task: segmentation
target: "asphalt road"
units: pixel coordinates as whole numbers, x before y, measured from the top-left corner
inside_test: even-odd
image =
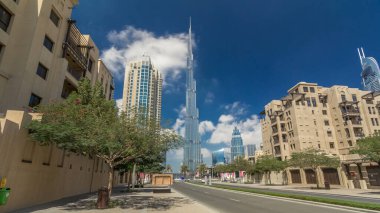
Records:
[[[316,192],[296,191],[278,189],[268,188],[258,188],[246,186],[227,185],[225,184],[217,184],[213,183],[213,185],[228,186],[228,187],[237,188],[255,189],[263,191],[275,192],[279,192],[287,194],[304,195],[312,196],[317,197],[326,197],[336,199],[347,200],[351,201],[364,202],[371,203],[375,203],[379,204],[380,203],[380,199],[378,198],[365,197],[346,195],[331,194],[327,193],[320,192],[319,193],[317,189]]]
[[[319,212],[328,213],[348,213],[346,212],[355,213],[374,212],[376,211],[356,210],[349,208],[325,204],[319,204],[289,199],[259,195],[251,193],[244,193],[225,190],[185,183],[174,183],[173,188],[179,192],[219,212],[225,212],[250,213],[254,212],[261,213],[283,213],[287,212],[298,213],[321,213]]]

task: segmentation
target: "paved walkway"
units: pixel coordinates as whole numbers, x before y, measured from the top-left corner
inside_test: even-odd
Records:
[[[269,186],[271,185],[253,184],[246,184],[234,183],[218,182],[214,182],[218,184],[228,185],[241,186],[254,188],[261,189],[275,189],[293,191],[300,191],[312,193],[323,193],[337,195],[347,196],[347,195],[351,196],[355,196],[369,198],[375,198],[380,199],[380,189],[351,189],[341,188],[340,186],[336,186],[332,185],[330,190],[321,189],[315,190],[316,189],[311,189],[311,187],[315,187],[315,183],[314,185],[303,185],[299,184],[283,185],[275,185]]]
[[[117,207],[101,210],[95,208],[97,195],[93,194],[89,195],[84,195],[70,202],[57,201],[17,211],[18,212],[52,213],[59,213],[76,211],[85,212],[85,213],[89,212],[129,212],[133,213],[148,212],[157,212],[182,213],[205,212],[215,212],[215,211],[199,203],[172,189],[172,193],[161,193],[143,192],[145,191],[129,193],[123,192],[119,190],[114,190],[112,197],[113,203],[117,203]]]

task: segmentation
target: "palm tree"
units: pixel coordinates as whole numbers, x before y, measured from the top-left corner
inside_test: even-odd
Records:
[[[199,164],[197,168],[201,178],[202,178],[207,169],[207,166],[204,164]]]
[[[187,165],[181,165],[181,172],[184,176],[185,178],[186,176],[186,174],[189,170]]]
[[[172,168],[170,164],[167,164],[165,170],[166,173],[172,173]]]

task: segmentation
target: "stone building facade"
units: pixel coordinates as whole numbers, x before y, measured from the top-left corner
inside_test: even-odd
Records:
[[[355,188],[380,187],[380,176],[374,175],[380,171],[378,164],[371,162],[363,162],[358,155],[349,154],[349,151],[354,148],[358,139],[380,132],[380,123],[379,104],[380,98],[379,94],[345,86],[322,87],[314,83],[301,82],[289,89],[287,95],[280,100],[273,100],[266,105],[262,113],[263,117],[261,120],[263,143],[263,153],[270,154],[281,160],[285,160],[290,159],[291,153],[301,151],[311,147],[318,149],[332,156],[339,156],[342,162],[342,167],[337,169],[329,168],[324,168],[320,169],[320,180],[316,180],[316,176],[312,170],[308,169],[302,170],[294,169],[289,170],[289,182],[298,183],[312,183],[329,181],[332,184],[342,185],[351,188]]]

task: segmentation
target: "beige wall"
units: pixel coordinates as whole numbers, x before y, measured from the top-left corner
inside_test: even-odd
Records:
[[[20,111],[8,111],[5,118],[1,118],[0,147],[0,176],[7,178],[7,187],[11,187],[11,193],[7,205],[0,207],[0,211],[9,211],[74,195],[95,191],[101,186],[107,186],[108,169],[106,165],[102,162],[97,163],[98,159],[90,159],[89,157],[63,151],[54,147],[46,146],[40,146],[28,139],[28,133],[25,126],[35,115]]]

